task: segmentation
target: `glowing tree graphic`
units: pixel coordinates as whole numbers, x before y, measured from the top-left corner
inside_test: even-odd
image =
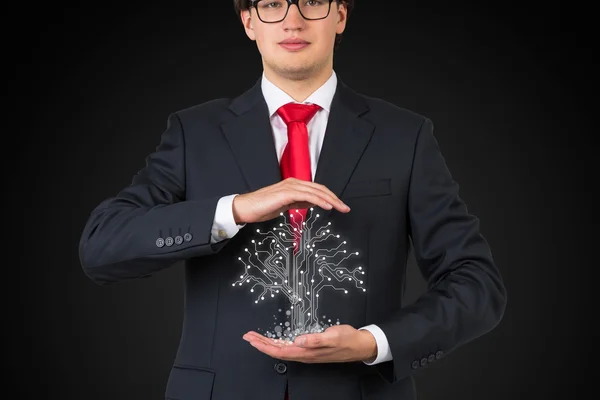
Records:
[[[291,342],[298,336],[305,333],[321,332],[332,325],[319,320],[319,298],[322,290],[331,289],[348,294],[351,286],[366,292],[362,286],[365,272],[362,266],[347,267],[352,256],[358,256],[359,252],[350,252],[343,247],[347,242],[331,231],[331,222],[315,229],[319,213],[313,218],[311,208],[299,234],[292,224],[287,222],[282,212],[283,222],[266,232],[256,231],[260,239],[253,239],[250,246],[244,249],[244,257],[238,257],[244,266],[244,272],[232,286],[248,285],[250,293],[255,293],[255,304],[277,295],[286,295],[290,303],[290,309],[286,310],[287,322],[275,322],[273,331],[266,331],[265,336],[276,338]],[[299,241],[298,250],[294,238],[295,233]]]

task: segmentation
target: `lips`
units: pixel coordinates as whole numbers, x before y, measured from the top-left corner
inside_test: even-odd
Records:
[[[310,43],[304,40],[300,39],[287,39],[279,43],[281,46],[288,50],[299,50],[308,46]]]

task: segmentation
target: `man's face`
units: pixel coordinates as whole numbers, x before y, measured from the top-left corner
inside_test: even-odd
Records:
[[[241,16],[246,33],[251,40],[255,40],[263,59],[264,67],[287,79],[298,80],[305,79],[316,74],[332,62],[336,34],[341,34],[345,30],[347,12],[344,4],[333,2],[328,18],[317,20],[305,20],[300,13],[296,5],[292,5],[283,21],[275,23],[265,23],[260,20],[254,7],[249,10],[242,11]],[[309,42],[305,45],[284,44],[284,41],[289,39]],[[315,0],[300,0],[304,2],[311,2]],[[328,3],[328,0],[316,0],[321,1]]]

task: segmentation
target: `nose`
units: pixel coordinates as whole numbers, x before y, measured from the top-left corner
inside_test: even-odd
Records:
[[[283,29],[299,29],[303,27],[305,22],[304,19],[300,13],[298,6],[295,4],[291,4],[286,17],[283,21]]]

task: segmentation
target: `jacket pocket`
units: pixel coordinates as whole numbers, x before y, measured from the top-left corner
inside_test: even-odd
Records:
[[[350,181],[343,192],[341,198],[356,198],[360,197],[383,196],[391,194],[391,178],[378,178],[378,179]]]
[[[210,400],[212,396],[213,385],[215,374],[214,370],[193,366],[173,365],[167,384],[165,395],[165,400]]]

